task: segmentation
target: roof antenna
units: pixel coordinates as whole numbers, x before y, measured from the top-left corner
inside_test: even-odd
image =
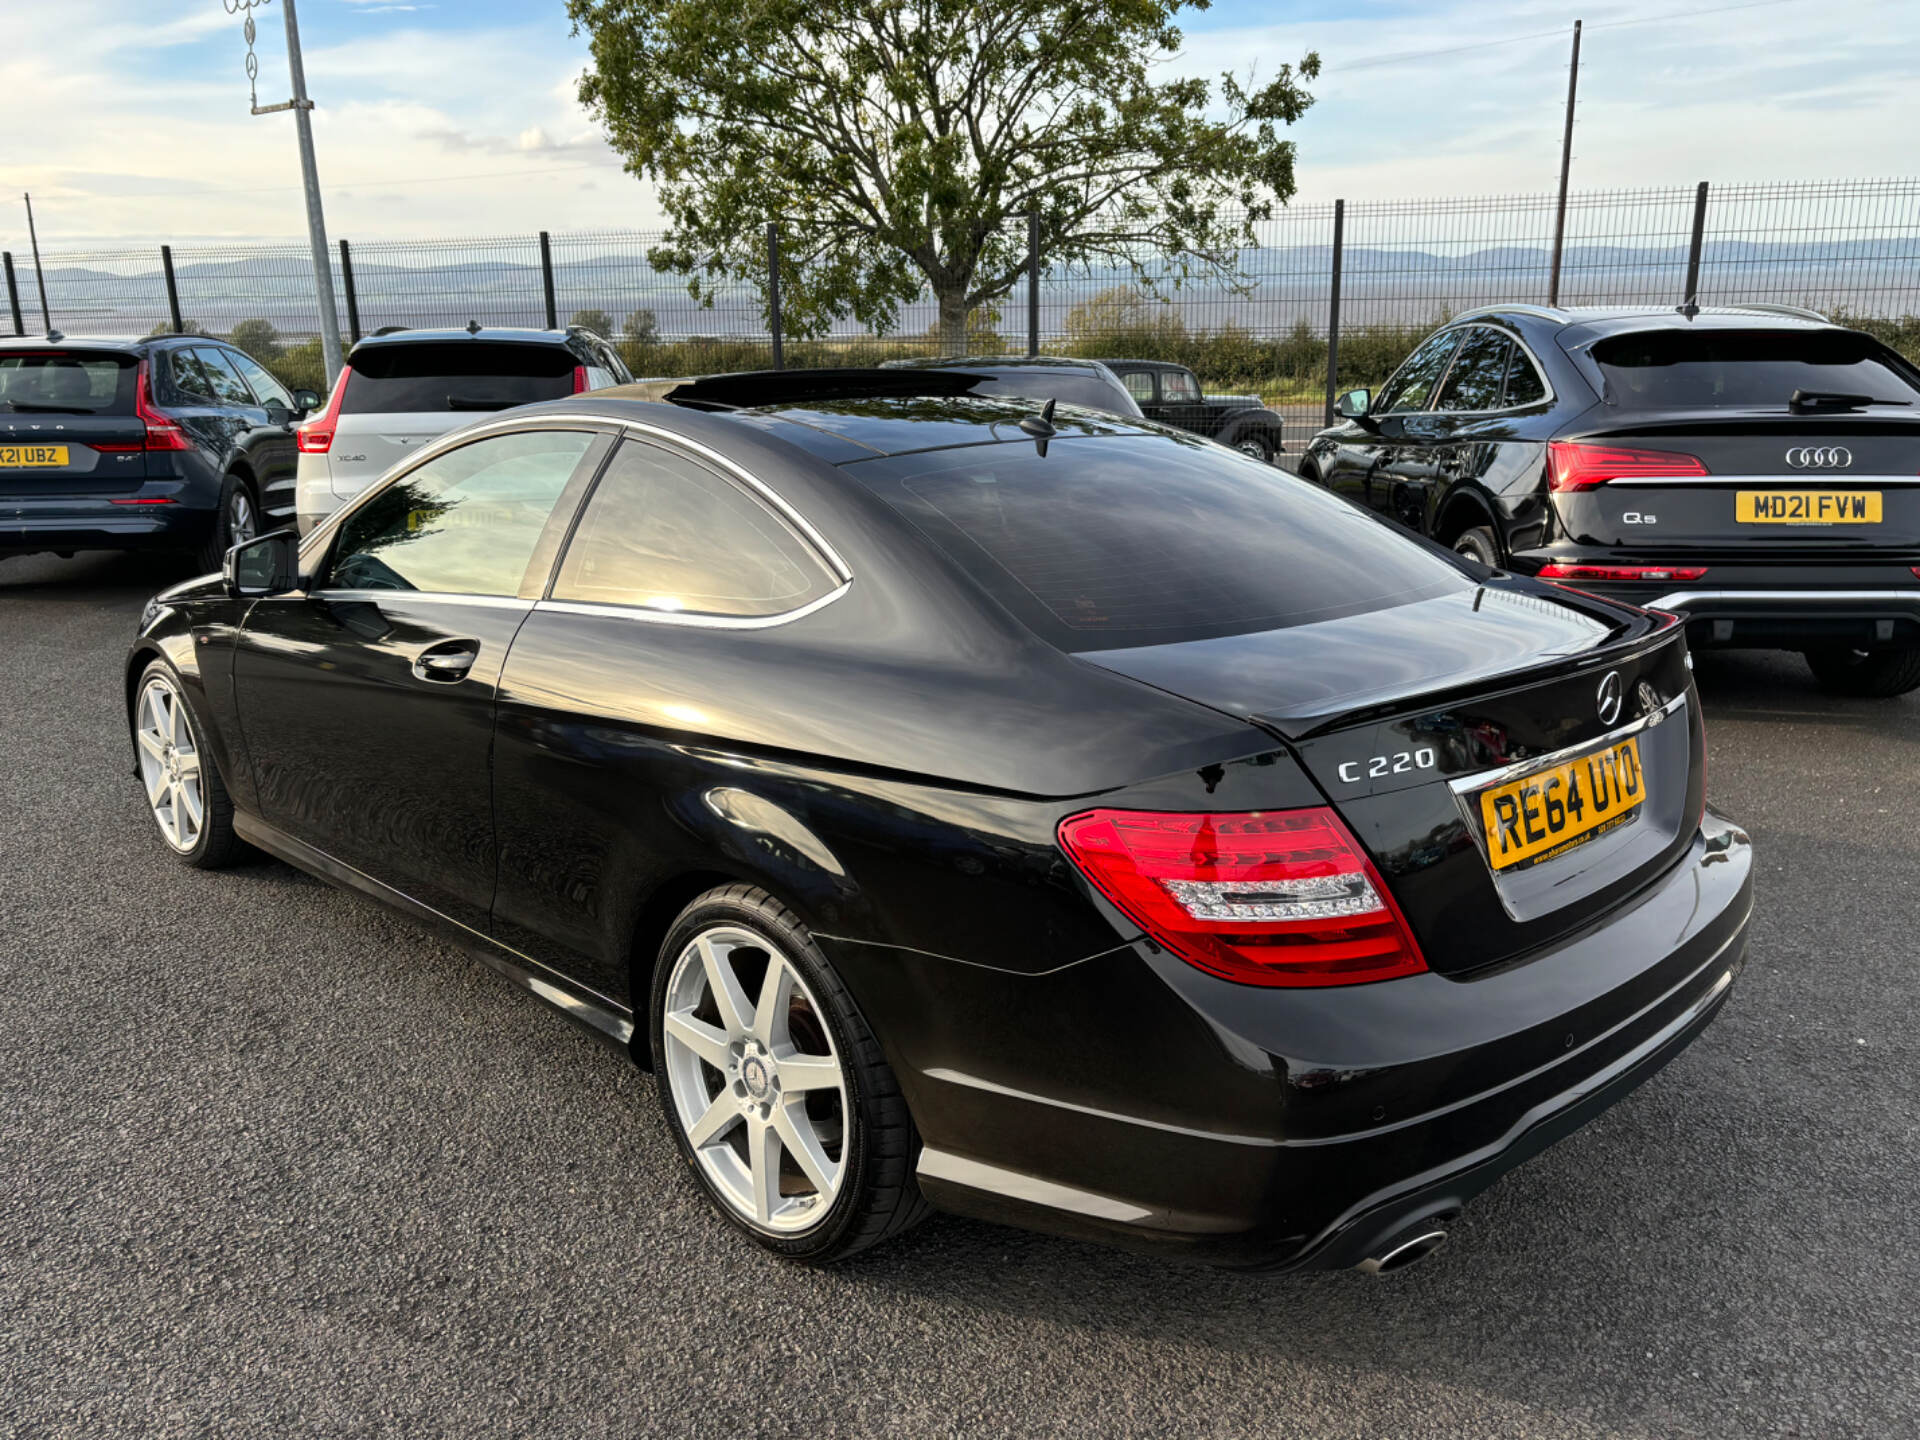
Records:
[[[1691,294],[1680,306],[1676,307],[1676,312],[1691,322],[1700,312],[1700,307],[1697,301],[1697,297]]]
[[[1049,398],[1039,416],[1029,416],[1019,421],[1019,430],[1035,439],[1038,456],[1043,459],[1047,456],[1049,441],[1058,433],[1052,421],[1058,398]]]
[[[467,333],[477,335],[482,328],[477,320],[470,320],[466,327]]]

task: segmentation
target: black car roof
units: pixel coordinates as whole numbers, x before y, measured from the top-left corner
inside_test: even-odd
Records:
[[[1555,307],[1523,303],[1484,306],[1453,318],[1448,328],[1489,320],[1502,320],[1525,328],[1536,327],[1559,333],[1563,343],[1571,346],[1608,335],[1661,329],[1730,330],[1746,329],[1828,331],[1842,328],[1813,311],[1785,305],[1703,306],[1686,313],[1676,306],[1647,304]]]
[[[574,332],[565,330],[506,327],[449,327],[428,329],[397,329],[365,336],[352,347],[354,351],[382,346],[425,342],[442,343],[514,343],[564,346]]]
[[[1147,369],[1159,371],[1188,371],[1192,368],[1177,362],[1153,359],[1103,358],[1099,363],[1111,368],[1124,367],[1132,369]]]
[[[56,331],[51,334],[0,337],[0,352],[19,350],[41,351],[53,345],[94,350],[136,353],[148,345],[167,340],[198,340],[211,343],[225,343],[208,336],[166,335],[140,338],[127,336],[107,337],[69,335]]]
[[[964,445],[1034,441],[1018,425],[1042,410],[1042,401],[1010,396],[976,397],[944,387],[909,386],[910,372],[851,372],[892,377],[898,388],[851,394],[823,382],[849,372],[761,372],[756,375],[711,377],[679,386],[664,403],[648,398],[640,386],[610,387],[533,407],[643,421],[699,440],[742,431],[784,443],[833,464]],[[1165,434],[1162,428],[1110,413],[1063,405],[1057,408],[1053,424],[1059,437]],[[761,403],[729,404],[709,399],[717,382],[742,382],[776,377],[799,383],[816,376],[821,382],[810,396],[803,387],[755,396]],[[695,398],[687,400],[680,393],[693,389]],[[747,398],[737,383],[734,394]]]

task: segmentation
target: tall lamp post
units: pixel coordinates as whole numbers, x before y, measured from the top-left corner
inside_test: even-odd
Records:
[[[295,114],[325,367],[329,386],[334,382],[343,364],[338,320],[311,125],[312,102],[307,96],[297,20],[296,0],[281,0],[286,14],[286,30],[292,98],[287,102],[261,107],[257,95],[257,62],[253,49],[256,34],[252,11],[271,0],[222,0],[230,14],[245,14],[244,34],[249,45],[246,66],[250,82],[252,115],[261,115],[290,110]]]

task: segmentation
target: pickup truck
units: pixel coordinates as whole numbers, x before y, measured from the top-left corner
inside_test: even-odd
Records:
[[[1166,361],[1107,359],[1103,363],[1116,374],[1148,418],[1210,438],[1271,464],[1282,451],[1282,416],[1264,406],[1256,396],[1205,396],[1194,372],[1186,367]]]

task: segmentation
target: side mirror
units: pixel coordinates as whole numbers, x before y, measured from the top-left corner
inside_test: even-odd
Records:
[[[290,592],[298,587],[299,563],[297,531],[284,528],[236,546],[227,551],[223,564],[223,577],[226,593],[232,598],[265,596]]]
[[[303,416],[311,413],[322,406],[322,397],[315,391],[308,389],[296,389],[291,394],[299,416]]]
[[[1342,393],[1337,399],[1335,405],[1335,413],[1342,418],[1358,420],[1366,417],[1370,411],[1372,399],[1370,389],[1360,388]]]

